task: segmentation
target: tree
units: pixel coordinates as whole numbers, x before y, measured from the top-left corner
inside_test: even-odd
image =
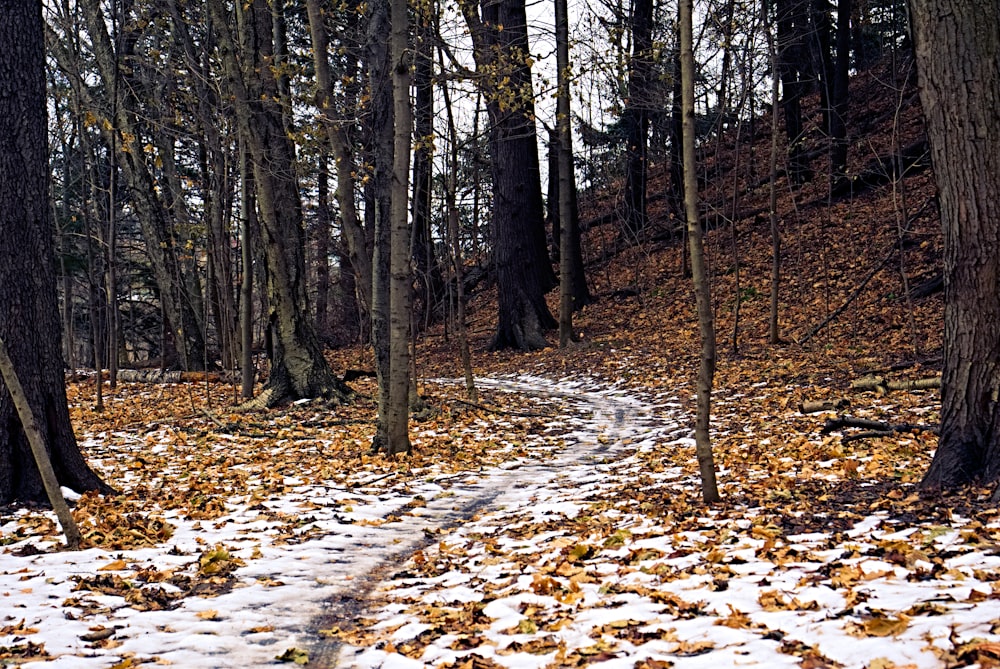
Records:
[[[256,401],[260,406],[270,406],[290,398],[319,397],[343,400],[350,391],[335,376],[324,358],[307,303],[302,207],[296,170],[295,148],[286,129],[277,80],[270,64],[274,56],[272,43],[273,19],[267,0],[255,0],[245,7],[238,7],[242,31],[249,43],[243,48],[237,45],[230,27],[224,0],[209,0],[209,10],[240,130],[246,140],[252,164],[266,259],[268,300],[270,305],[269,324],[275,335],[274,353],[268,383]]]
[[[680,0],[679,17],[683,132],[682,136],[684,172],[684,199],[691,260],[691,270],[697,307],[701,345],[701,358],[697,384],[696,448],[704,501],[710,503],[719,501],[710,436],[710,406],[716,359],[715,331],[709,283],[705,263],[699,212],[695,155],[694,64],[693,53],[692,0]]]
[[[801,186],[811,178],[803,146],[804,130],[801,102],[808,90],[809,51],[807,45],[809,26],[808,0],[776,0],[777,58],[778,72],[782,86],[782,99],[781,103],[788,143],[788,171],[790,182]]]
[[[555,26],[557,49],[558,92],[557,97],[557,141],[558,203],[549,203],[550,207],[557,206],[561,223],[559,236],[560,268],[559,346],[564,348],[574,339],[572,331],[572,315],[573,311],[571,231],[572,216],[572,199],[571,174],[573,170],[570,116],[570,83],[568,9],[566,0],[555,0]]]
[[[0,26],[0,137],[6,138],[0,145],[0,236],[5,241],[0,246],[0,340],[5,341],[15,370],[22,382],[30,408],[35,415],[59,482],[75,490],[110,490],[86,464],[74,438],[68,411],[60,343],[60,328],[54,262],[53,222],[49,208],[45,63],[41,2],[7,2]],[[13,501],[42,502],[47,498],[23,427],[7,387],[0,380],[0,505]]]
[[[476,66],[490,121],[490,164],[494,198],[490,228],[498,288],[498,325],[489,349],[514,348],[532,350],[548,346],[543,333],[558,326],[545,303],[545,293],[557,284],[547,252],[530,66],[525,0],[483,0],[480,12],[470,0],[462,0],[460,6],[472,34]]]
[[[408,198],[411,147],[412,111],[410,105],[411,59],[408,53],[409,21],[407,0],[391,0],[390,9],[391,32],[390,45],[390,56],[392,64],[392,81],[394,132],[390,227],[389,346],[390,355],[389,398],[385,452],[391,455],[411,451],[408,429],[410,376],[409,338],[412,277],[410,269],[411,245]]]
[[[951,487],[974,481],[991,482],[1000,479],[1000,282],[1000,69],[1000,5],[967,0],[910,0],[920,93],[937,184],[944,237],[944,366],[942,378],[941,434],[936,454],[922,484],[927,488]]]
[[[632,5],[632,52],[629,64],[628,95],[622,121],[624,132],[626,160],[624,206],[625,223],[630,233],[636,235],[643,231],[647,224],[647,207],[648,143],[650,108],[650,87],[652,79],[652,48],[653,0],[636,0]]]

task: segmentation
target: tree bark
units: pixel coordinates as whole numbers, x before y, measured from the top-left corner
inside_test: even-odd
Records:
[[[294,147],[285,129],[277,82],[269,64],[273,56],[271,38],[273,25],[271,10],[266,0],[255,0],[242,11],[244,23],[242,32],[250,41],[241,52],[233,38],[223,0],[210,0],[209,7],[236,116],[251,156],[266,259],[270,327],[275,335],[271,369],[267,384],[254,405],[270,406],[287,399],[322,397],[343,402],[350,392],[333,373],[326,361],[310,315],[306,290],[303,217],[297,177]],[[237,53],[242,56],[249,76],[241,68]]]
[[[941,434],[937,451],[921,485],[930,489],[953,487],[973,481],[991,482],[1000,479],[1000,251],[1000,67],[1000,4],[970,0],[909,0],[921,98],[927,125],[932,161],[938,187],[945,246],[944,255],[945,306],[944,319],[944,365],[942,377]]]
[[[558,285],[547,253],[530,67],[525,0],[484,1],[480,12],[470,0],[462,0],[460,5],[472,35],[475,59],[490,122],[490,145],[493,194],[491,230],[498,289],[498,326],[489,347],[492,351],[507,348],[534,350],[548,346],[544,333],[558,326],[545,303],[545,292]]]
[[[54,262],[53,222],[49,205],[45,57],[41,3],[20,2],[7,5],[0,29],[0,137],[7,138],[0,146],[0,239],[0,305],[0,337],[7,345],[12,365],[24,386],[26,402],[35,416],[59,483],[78,491],[90,490],[111,491],[86,464],[74,438],[67,405],[60,341],[60,330]],[[0,504],[19,502],[43,502],[48,499],[24,429],[8,387],[0,380]]]
[[[391,0],[390,9],[391,34],[390,43],[390,61],[392,65],[392,84],[394,133],[391,208],[389,312],[390,324],[390,379],[386,452],[390,455],[409,452],[411,448],[408,431],[410,380],[410,353],[409,349],[411,292],[412,278],[410,269],[411,247],[411,231],[409,223],[409,177],[411,146],[412,110],[410,106],[411,59],[408,54],[409,20],[407,0]]]
[[[557,131],[558,201],[559,219],[565,223],[560,226],[560,262],[559,346],[565,348],[574,340],[572,319],[573,305],[570,220],[572,219],[571,174],[573,170],[572,153],[572,138],[570,120],[570,75],[568,13],[567,0],[555,0],[555,23],[557,58]]]

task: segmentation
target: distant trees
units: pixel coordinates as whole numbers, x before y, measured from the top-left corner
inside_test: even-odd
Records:
[[[6,5],[0,27],[0,137],[6,138],[0,145],[0,290],[0,332],[42,434],[60,484],[76,490],[109,490],[86,464],[75,441],[66,401],[54,262],[53,221],[50,214],[43,27],[40,3],[17,2]],[[46,501],[46,493],[10,393],[0,376],[0,503]]]
[[[649,167],[648,140],[653,102],[651,98],[651,87],[653,72],[652,32],[653,28],[653,0],[637,0],[632,3],[631,22],[632,49],[628,71],[627,94],[622,119],[626,158],[624,192],[624,216],[626,228],[631,235],[638,235],[647,228],[647,183]]]
[[[910,0],[921,96],[939,195],[945,244],[944,257],[945,303],[941,425],[938,449],[922,484],[927,488],[952,487],[973,481],[992,482],[1000,479],[1000,265],[1000,51],[1000,5],[969,0]]]

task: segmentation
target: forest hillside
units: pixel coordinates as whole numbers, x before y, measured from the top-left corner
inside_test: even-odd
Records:
[[[805,399],[849,395],[850,382],[867,374],[922,377],[939,373],[942,335],[941,235],[936,196],[912,65],[886,65],[858,73],[851,85],[849,173],[853,187],[831,188],[817,94],[803,104],[810,128],[804,146],[813,157],[814,178],[802,187],[793,187],[779,170],[776,218],[781,250],[778,315],[781,344],[768,344],[769,301],[773,264],[767,164],[771,148],[770,113],[746,128],[704,141],[699,148],[701,195],[719,354],[717,389],[726,394],[755,383],[794,383],[781,402],[792,407]],[[585,261],[592,294],[598,299],[578,312],[574,322],[580,341],[565,351],[554,347],[533,354],[485,352],[495,319],[495,299],[488,289],[471,295],[469,320],[477,369],[512,372],[538,366],[580,371],[651,387],[693,382],[699,346],[693,295],[679,223],[667,204],[669,166],[655,163],[650,168],[651,233],[644,240],[631,239],[614,220],[621,184],[581,196]],[[421,375],[461,375],[454,343],[439,326],[419,338],[418,355]],[[549,308],[557,312],[557,291],[552,291]],[[779,137],[779,168],[784,150],[784,135]]]

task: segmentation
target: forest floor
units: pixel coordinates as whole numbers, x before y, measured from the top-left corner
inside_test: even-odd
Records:
[[[256,414],[236,413],[234,388],[221,383],[123,384],[108,393],[104,412],[93,411],[93,378],[75,378],[69,388],[74,427],[89,461],[121,494],[75,498],[73,510],[87,540],[84,551],[64,552],[53,514],[36,509],[0,509],[0,664],[105,669],[160,664],[184,667],[258,667],[283,662],[364,669],[597,667],[646,669],[743,666],[874,669],[1000,666],[1000,512],[985,487],[927,496],[916,487],[935,452],[939,391],[854,390],[851,382],[873,372],[894,380],[921,379],[941,372],[941,294],[930,289],[940,275],[941,241],[931,174],[919,163],[902,179],[834,198],[823,178],[779,195],[777,224],[783,241],[779,309],[782,343],[767,343],[772,248],[766,187],[757,177],[770,140],[758,133],[750,161],[720,153],[707,157],[706,240],[719,344],[712,421],[713,444],[722,502],[703,504],[693,446],[694,382],[699,346],[690,281],[681,270],[681,246],[662,232],[672,223],[661,198],[652,204],[658,232],[640,244],[626,243],[614,224],[589,226],[584,239],[590,285],[599,300],[575,314],[576,345],[530,353],[487,353],[496,304],[489,288],[474,294],[470,306],[473,358],[481,399],[469,405],[461,383],[455,333],[432,327],[418,341],[418,373],[431,410],[412,423],[413,455],[397,458],[367,455],[374,426],[374,386],[367,378],[354,383],[356,398],[344,407],[304,402]],[[907,83],[876,72],[851,82],[860,100],[850,164],[876,167],[890,149],[919,140],[919,111]],[[860,418],[908,426],[874,437],[849,428],[823,430],[835,418]],[[349,348],[330,353],[333,369],[370,368],[370,352]],[[613,201],[583,197],[586,219],[613,209]],[[837,411],[803,412],[802,402],[839,401]],[[661,170],[653,170],[649,192],[666,192]]]

